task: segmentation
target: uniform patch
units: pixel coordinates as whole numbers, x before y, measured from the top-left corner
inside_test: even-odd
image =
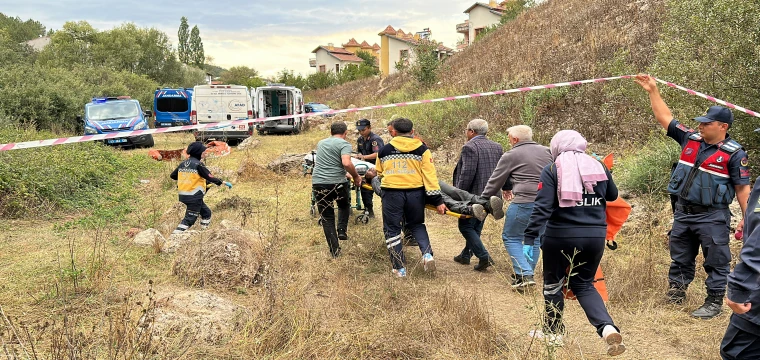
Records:
[[[744,178],[748,178],[750,177],[750,173],[748,169],[740,169],[740,177]]]
[[[541,190],[543,188],[543,184],[544,183],[540,182],[538,184],[537,190]]]
[[[676,126],[676,128],[681,130],[685,132],[692,132],[693,130],[680,123]]]
[[[744,167],[748,166],[748,160],[745,156],[744,158],[742,158],[740,162],[741,166],[745,166]]]
[[[720,170],[724,170],[724,167],[714,164],[708,164],[707,166],[712,168]]]
[[[719,156],[716,160],[716,162],[720,163],[721,162],[725,159],[724,158],[723,156]]]
[[[685,154],[686,155],[691,155],[693,153],[693,149],[691,148],[687,148],[687,150],[686,148],[684,152]]]

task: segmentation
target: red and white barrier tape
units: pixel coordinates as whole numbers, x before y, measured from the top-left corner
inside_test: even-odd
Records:
[[[748,114],[755,117],[760,117],[760,113],[753,111],[737,105],[733,104],[693,90],[656,78],[654,79],[658,82],[664,84],[670,87],[678,89],[684,91],[688,93],[722,105],[726,107],[740,111]]]
[[[104,134],[91,135],[4,144],[0,144],[0,152],[4,151],[92,141],[103,140],[150,134],[204,129],[234,125],[264,122],[266,121],[343,113],[350,113],[362,111],[400,107],[445,101],[474,98],[537,90],[604,82],[613,80],[634,78],[634,75],[619,76],[558,83],[510,89],[433,99],[363,107],[328,111],[324,112],[299,114],[251,119],[244,119],[231,121],[142,130],[115,132]],[[656,80],[667,85],[724,105],[731,108],[759,117],[758,113],[747,109],[662,80]]]

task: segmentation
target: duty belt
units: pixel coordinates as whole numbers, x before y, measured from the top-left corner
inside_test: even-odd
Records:
[[[710,212],[712,211],[725,209],[727,208],[715,207],[711,207],[699,205],[691,204],[684,204],[676,203],[676,209],[685,213],[686,214],[697,214]]]

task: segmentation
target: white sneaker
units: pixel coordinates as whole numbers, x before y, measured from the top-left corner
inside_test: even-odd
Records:
[[[603,338],[607,344],[607,352],[609,356],[614,356],[619,355],[625,352],[626,348],[623,343],[622,336],[614,327],[610,325],[606,325],[603,330],[602,334]]]
[[[535,339],[544,340],[548,345],[556,347],[561,347],[564,345],[563,340],[563,336],[558,334],[546,334],[541,330],[529,330],[529,336]]]
[[[435,260],[434,259],[431,253],[425,253],[422,258],[423,263],[423,267],[426,272],[430,271],[431,272],[436,270]]]

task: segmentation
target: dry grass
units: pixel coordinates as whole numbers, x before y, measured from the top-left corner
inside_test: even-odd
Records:
[[[0,221],[0,247],[11,250],[0,253],[0,305],[15,325],[23,321],[31,336],[20,341],[11,335],[8,323],[1,325],[5,351],[14,347],[21,358],[34,347],[40,358],[64,358],[70,346],[60,340],[77,339],[83,357],[108,358],[108,336],[119,338],[131,352],[119,358],[290,358],[447,359],[462,358],[485,359],[606,359],[605,349],[575,301],[567,303],[566,322],[570,334],[564,348],[553,348],[527,338],[527,332],[538,327],[543,304],[539,291],[519,295],[507,286],[512,270],[500,237],[502,222],[487,220],[483,238],[497,265],[485,275],[450,260],[464,246],[453,219],[428,212],[428,223],[439,271],[431,275],[422,271],[418,249],[406,248],[411,276],[401,281],[391,275],[387,251],[384,246],[380,218],[365,225],[349,225],[350,240],[342,242],[343,254],[336,260],[330,259],[321,229],[309,215],[310,179],[298,175],[240,178],[231,192],[222,189],[209,193],[206,200],[214,211],[214,229],[223,218],[241,224],[241,209],[251,204],[243,230],[266,234],[267,251],[254,250],[252,257],[268,265],[264,269],[256,268],[261,280],[251,287],[249,278],[214,256],[224,253],[198,247],[185,249],[187,254],[157,254],[151,249],[132,246],[125,232],[154,210],[138,207],[127,222],[101,231],[99,235],[62,223]],[[708,322],[691,319],[687,313],[702,303],[704,273],[699,271],[684,308],[665,305],[661,297],[666,283],[668,256],[662,237],[667,225],[668,209],[663,202],[642,203],[635,199],[634,216],[619,237],[620,250],[606,254],[603,264],[611,297],[609,311],[624,332],[629,350],[621,359],[713,359],[728,319],[727,315]],[[143,290],[150,279],[156,292],[187,291],[189,283],[172,273],[171,264],[182,261],[184,269],[232,274],[209,289],[251,312],[248,322],[218,343],[193,342],[192,331],[156,339],[150,351],[137,339],[140,314],[151,304]],[[285,152],[306,152],[328,134],[311,131],[298,136],[262,137],[262,145],[254,151],[243,151],[210,161],[222,170],[237,169],[243,161],[267,163]],[[153,179],[144,196],[161,210],[170,209],[177,202],[175,189],[161,187],[162,179]],[[183,207],[156,219],[157,228],[171,230],[182,217]],[[75,290],[72,278],[63,275],[72,253],[76,268],[83,270]],[[437,156],[441,178],[449,179],[454,163]],[[214,230],[216,247],[237,241]],[[182,134],[163,140],[175,146],[187,141]],[[56,322],[59,331],[43,330],[32,325]],[[117,332],[106,314],[122,322]],[[198,274],[186,278],[197,284]]]

